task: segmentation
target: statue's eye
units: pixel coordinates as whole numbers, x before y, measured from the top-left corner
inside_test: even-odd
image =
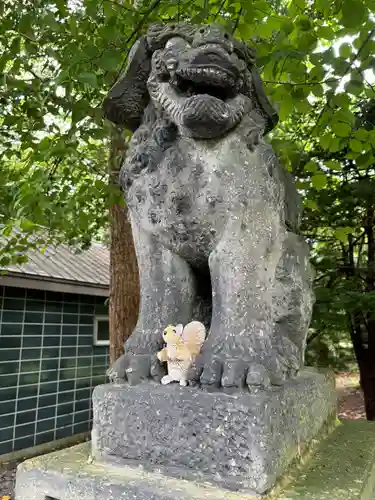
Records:
[[[177,333],[175,328],[174,330],[173,328],[173,333],[176,334]]]
[[[184,39],[180,37],[174,37],[172,38],[171,38],[166,42],[165,49],[182,49],[190,47],[187,41]]]

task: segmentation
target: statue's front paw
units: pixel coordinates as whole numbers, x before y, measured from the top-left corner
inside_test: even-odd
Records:
[[[165,374],[165,368],[163,367],[158,359],[156,354],[133,354],[127,353],[114,362],[112,366],[107,371],[107,375],[112,383],[122,383],[126,381],[131,385],[136,385],[140,383],[144,380],[151,379],[155,380],[159,382]]]
[[[126,377],[125,371],[126,369],[126,360],[124,355],[123,355],[115,361],[109,368],[106,373],[106,374],[109,379],[111,383],[120,383],[125,381]]]
[[[133,354],[129,356],[126,366],[126,377],[130,385],[136,385],[147,379],[152,379],[158,382],[160,382],[165,373],[165,369],[158,359],[156,354]]]
[[[202,388],[211,391],[223,390],[230,393],[247,389],[251,392],[268,389],[272,385],[276,386],[281,385],[289,378],[295,376],[299,368],[299,361],[291,346],[288,343],[288,349],[272,348],[268,347],[268,349],[262,351],[254,352],[250,355],[242,358],[239,354],[235,357],[229,353],[221,352],[213,353],[209,352],[197,359],[190,369],[189,374],[189,381],[196,384],[200,384]]]

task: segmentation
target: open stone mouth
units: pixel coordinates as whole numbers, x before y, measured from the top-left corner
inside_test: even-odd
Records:
[[[235,78],[226,70],[215,65],[208,66],[193,66],[181,68],[176,71],[175,77],[171,83],[179,93],[186,97],[201,95],[208,95],[224,101],[237,95]]]

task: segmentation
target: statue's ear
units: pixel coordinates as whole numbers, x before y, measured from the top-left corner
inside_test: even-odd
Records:
[[[144,110],[148,103],[149,97],[147,87],[147,82],[151,69],[151,54],[148,48],[146,37],[142,37],[134,44],[129,53],[127,68],[111,89],[103,102],[103,106],[105,117],[114,123],[122,125],[132,131],[135,131],[141,123]]]
[[[266,134],[272,130],[277,124],[279,120],[278,114],[271,104],[264,92],[263,85],[259,74],[254,66],[250,69],[252,81],[252,90],[253,98],[256,99],[256,106],[264,119],[265,119],[266,123],[264,131],[264,134]]]

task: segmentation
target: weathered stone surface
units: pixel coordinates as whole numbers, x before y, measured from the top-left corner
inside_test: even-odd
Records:
[[[86,463],[90,447],[85,444],[30,460],[20,465],[17,472],[16,489],[16,500],[255,500],[254,497],[224,490],[207,485],[200,485],[193,482],[167,477],[157,472],[147,472],[138,467],[124,467],[106,466]]]
[[[216,25],[201,25],[178,24],[152,26],[133,48],[128,68],[108,94],[104,106],[108,119],[135,131],[120,176],[130,214],[140,273],[141,301],[138,324],[125,346],[126,356],[119,359],[108,373],[113,380],[127,379],[132,385],[149,378],[161,379],[164,368],[155,356],[162,346],[162,332],[167,325],[186,324],[194,319],[203,322],[209,331],[202,353],[190,375],[190,379],[205,386],[240,389],[245,386],[268,388],[294,376],[302,366],[307,332],[313,303],[308,247],[299,233],[301,203],[292,178],[279,164],[272,149],[262,138],[277,122],[277,115],[265,96],[255,64],[255,51]]]
[[[137,463],[149,470],[161,470],[167,475],[215,484],[228,488],[254,492],[262,494],[272,487],[291,461],[299,454],[300,450],[318,434],[325,422],[336,413],[336,397],[333,379],[330,374],[305,369],[297,378],[288,380],[282,387],[260,392],[254,395],[247,393],[226,394],[222,392],[210,393],[192,388],[182,388],[178,386],[163,387],[156,384],[146,383],[133,388],[126,384],[96,386],[93,396],[94,416],[92,436],[92,452],[95,459],[108,462]]]
[[[93,463],[88,465],[89,443],[29,460],[19,466],[17,474],[16,491],[16,500],[79,500],[255,500],[254,496],[241,492],[232,492],[205,484],[167,477],[157,472],[148,472],[139,467],[124,466],[120,467],[104,466]],[[319,447],[314,457],[299,471],[292,471],[289,478],[291,482],[285,491],[272,491],[272,500],[375,500],[375,427],[373,423],[362,421],[345,421]]]

